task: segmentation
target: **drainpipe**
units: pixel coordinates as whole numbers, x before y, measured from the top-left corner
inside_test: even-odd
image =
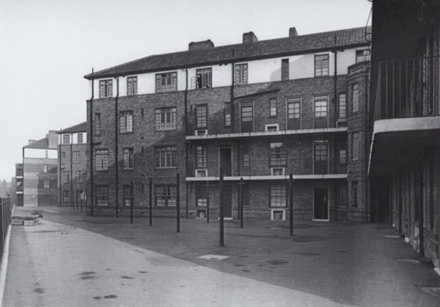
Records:
[[[70,186],[71,194],[70,196],[71,200],[71,204],[72,208],[74,208],[74,204],[73,199],[74,195],[73,186],[73,133],[71,133],[70,144]]]
[[[115,155],[114,153],[115,159],[115,185],[116,207],[116,217],[119,217],[119,177],[118,156],[118,119],[119,121],[118,112],[118,108],[119,86],[119,77],[116,77],[117,89],[116,87],[117,93],[115,99]]]
[[[368,78],[371,67],[366,63],[365,72],[365,97],[364,101],[365,109],[365,114],[364,118],[365,122],[364,145],[365,143],[364,149],[364,153],[365,157],[368,157],[369,151],[368,153],[370,139],[369,118],[369,97],[370,99],[368,87],[369,83],[369,78]],[[368,203],[371,207],[370,186],[370,181],[366,178],[365,184],[366,214],[366,222],[372,222],[371,215],[369,219],[369,214],[372,210],[368,210]]]
[[[185,119],[184,123],[185,139],[188,134],[188,68],[185,68],[186,80],[186,84],[184,96],[184,109],[185,107],[184,113]],[[188,156],[189,150],[187,141],[185,141],[185,178],[187,178],[188,174]],[[190,217],[189,216],[188,203],[188,192],[189,188],[188,183],[185,179],[185,183],[186,193],[185,199],[186,205],[185,203],[186,211],[186,218]]]
[[[92,93],[89,106],[89,112],[90,116],[89,121],[89,132],[88,139],[89,137],[89,141],[90,169],[90,213],[92,217],[94,214],[94,184],[93,159],[94,155],[93,150],[93,133],[94,135],[93,126],[93,111],[94,89],[94,79],[92,79]],[[94,72],[92,68],[92,75],[93,73]]]
[[[59,192],[59,207],[63,206],[62,205],[61,201],[62,197],[61,180],[62,180],[61,175],[61,158],[62,160],[61,153],[61,142],[62,136],[61,132],[62,130],[60,129],[59,139],[59,143],[58,148],[59,148],[58,153],[58,157],[59,157],[58,161],[59,167],[58,166],[59,178],[58,186]]]
[[[231,86],[230,94],[231,114],[231,124],[232,132],[236,131],[235,130],[234,119],[235,110],[234,105],[234,93],[235,81],[234,74],[235,64],[234,60],[235,56],[235,49],[232,49],[232,53],[231,70],[231,75],[232,79]]]
[[[337,99],[338,99],[337,94],[337,50],[335,47],[334,52],[334,97],[333,101],[334,105],[334,119],[335,127],[336,129],[337,117],[337,104],[338,106]],[[335,180],[334,185],[334,207],[335,205],[334,211],[335,221],[339,220],[338,219],[338,214],[337,185],[337,180]],[[335,133],[334,136],[334,165],[335,175],[337,171],[337,138]],[[338,37],[334,36],[334,43],[336,47],[337,42],[337,38]]]

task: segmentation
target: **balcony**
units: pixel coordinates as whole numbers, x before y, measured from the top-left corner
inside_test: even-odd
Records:
[[[440,108],[439,91],[440,87],[439,72],[439,56],[384,62],[379,64],[378,80],[372,109],[374,121],[372,141],[370,149],[369,176],[391,176],[407,165],[417,160],[417,157],[430,147],[440,145]]]

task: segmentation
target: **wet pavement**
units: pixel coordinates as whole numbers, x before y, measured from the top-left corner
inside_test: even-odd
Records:
[[[12,226],[9,262],[3,306],[341,306],[440,306],[440,279],[431,266],[420,262],[416,253],[389,226],[381,224],[363,224],[336,222],[326,223],[295,221],[294,236],[290,237],[287,222],[246,220],[244,229],[240,229],[238,221],[227,221],[225,227],[225,247],[219,247],[219,225],[217,220],[207,224],[205,220],[181,219],[181,233],[176,233],[176,220],[169,218],[155,218],[151,228],[146,218],[135,219],[134,224],[129,224],[129,218],[86,217],[83,213],[67,208],[38,209],[44,215],[42,224],[35,226]]]

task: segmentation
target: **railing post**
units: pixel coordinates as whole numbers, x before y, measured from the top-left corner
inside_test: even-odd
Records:
[[[240,212],[240,227],[243,228],[244,228],[244,210],[243,193],[243,187],[244,181],[243,183],[243,178],[240,178]]]
[[[220,246],[224,247],[224,210],[223,205],[224,207],[223,200],[223,169],[224,168],[220,167],[220,173],[219,188],[220,198],[219,196],[220,201],[219,206],[220,224],[219,222],[220,230]]]
[[[180,175],[181,174],[177,173],[176,178],[176,209],[177,227],[177,233],[180,233]]]
[[[133,216],[134,202],[133,191],[134,193],[133,185],[133,181],[131,181],[130,184],[131,194],[130,211],[130,223],[133,224]]]
[[[209,187],[209,181],[207,181],[206,184],[207,203],[207,213],[206,211],[207,223],[211,222],[210,221],[210,204]]]
[[[152,208],[153,204],[152,197],[152,189],[153,185],[152,183],[152,179],[150,176],[149,181],[149,225],[152,226]]]
[[[293,236],[293,176],[294,175],[290,174],[289,179],[289,224],[290,236]]]

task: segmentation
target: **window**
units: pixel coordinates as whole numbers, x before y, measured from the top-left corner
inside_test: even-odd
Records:
[[[314,104],[315,102],[315,117],[319,117],[323,118],[327,117],[327,97],[315,97]]]
[[[158,168],[168,168],[177,167],[177,155],[176,146],[163,146],[161,147],[156,147],[155,150],[155,167]]]
[[[298,99],[288,99],[288,119],[299,119],[300,117],[300,100]]]
[[[286,148],[285,144],[281,142],[276,142],[278,143],[270,143],[270,165],[273,166],[281,166],[286,165]]]
[[[248,208],[250,207],[250,182],[246,183],[242,186],[243,192],[243,207]]]
[[[353,208],[357,208],[358,206],[358,182],[354,181],[352,183],[352,206]]]
[[[132,204],[132,186],[130,185],[124,185],[123,188],[123,202],[124,206],[131,206]]]
[[[315,55],[315,76],[328,76],[329,74],[329,56],[328,54],[324,54],[322,55]]]
[[[155,190],[156,207],[172,207],[176,206],[176,186],[174,185],[156,185]]]
[[[281,70],[281,80],[289,80],[289,59],[282,59]]]
[[[356,50],[356,63],[367,61],[370,61],[371,57],[371,54],[369,49],[365,49],[361,50]]]
[[[73,154],[73,159],[72,163],[80,163],[80,152],[78,151],[74,151]]]
[[[196,88],[211,88],[212,86],[212,69],[210,68],[206,68],[202,69],[197,69],[196,72]]]
[[[358,85],[357,83],[352,85],[352,112],[358,112],[359,108],[359,94]]]
[[[69,183],[70,181],[70,176],[69,171],[63,171],[62,175],[63,179],[63,183]]]
[[[172,73],[156,74],[156,92],[161,92],[176,91],[177,89],[177,72],[170,72]]]
[[[82,171],[76,171],[76,178],[78,183],[84,182],[83,181],[83,175]]]
[[[66,162],[66,152],[62,152],[62,164],[65,164]]]
[[[323,140],[316,140],[314,144],[314,173],[317,174],[326,174],[328,171],[328,145],[327,141]]]
[[[197,146],[196,149],[196,167],[199,168],[206,168],[207,166],[207,153],[206,146]]]
[[[346,95],[344,92],[343,94],[339,94],[339,119],[346,119]]]
[[[112,97],[112,80],[108,79],[110,80],[102,80],[99,82],[100,88],[99,97],[101,98]]]
[[[341,185],[340,187],[339,185],[339,190],[338,194],[339,198],[339,207],[342,208],[346,208],[347,206],[347,186],[345,185]]]
[[[269,116],[273,118],[276,117],[277,117],[277,99],[275,98],[273,98],[269,100],[270,113]]]
[[[358,160],[359,158],[359,133],[353,133],[352,139],[353,137],[352,144],[352,160]]]
[[[96,170],[108,170],[108,150],[106,149],[95,150],[96,156]]]
[[[133,132],[133,112],[131,111],[122,111],[124,112],[120,112],[120,133],[128,133]]]
[[[126,169],[133,169],[134,167],[134,152],[133,148],[124,148],[123,151],[123,168]]]
[[[176,108],[164,108],[162,109],[156,109],[155,112],[155,129],[159,131],[162,130],[169,130],[176,129]]]
[[[271,184],[270,187],[270,207],[286,207],[287,203],[286,198],[286,186],[282,184]]]
[[[83,133],[78,133],[77,136],[77,143],[79,144],[83,144],[84,140],[83,142]]]
[[[46,179],[44,181],[44,188],[50,188],[50,181]]]
[[[248,82],[248,65],[247,63],[245,64],[236,64],[235,67],[235,83],[238,84],[247,84]]]
[[[99,206],[108,206],[109,202],[109,190],[108,186],[96,186],[96,205]]]
[[[95,113],[94,129],[95,127],[94,133],[96,136],[100,136],[101,134],[101,114],[99,113]]]
[[[63,134],[63,144],[70,144],[70,135],[68,134]]]
[[[250,159],[249,150],[247,146],[243,146],[242,151],[242,161],[243,167],[249,167],[250,165]]]
[[[197,105],[196,108],[196,128],[198,129],[203,128],[207,128],[207,105]]]
[[[253,130],[253,107],[252,103],[242,103],[241,108],[241,132],[252,132]]]
[[[43,172],[46,173],[49,171],[49,165],[47,164],[46,163],[43,167]]]
[[[137,76],[133,76],[135,77],[127,77],[127,95],[136,95],[137,93]]]
[[[339,164],[342,165],[346,165],[347,163],[347,149],[345,143],[344,145],[340,145],[339,152]]]
[[[201,185],[196,185],[196,205],[199,207],[206,207],[208,202],[207,188],[205,186]]]
[[[63,201],[65,202],[70,200],[70,191],[68,190],[63,190]]]
[[[227,127],[231,127],[232,117],[232,112],[231,103],[225,103],[224,114],[224,126]]]

